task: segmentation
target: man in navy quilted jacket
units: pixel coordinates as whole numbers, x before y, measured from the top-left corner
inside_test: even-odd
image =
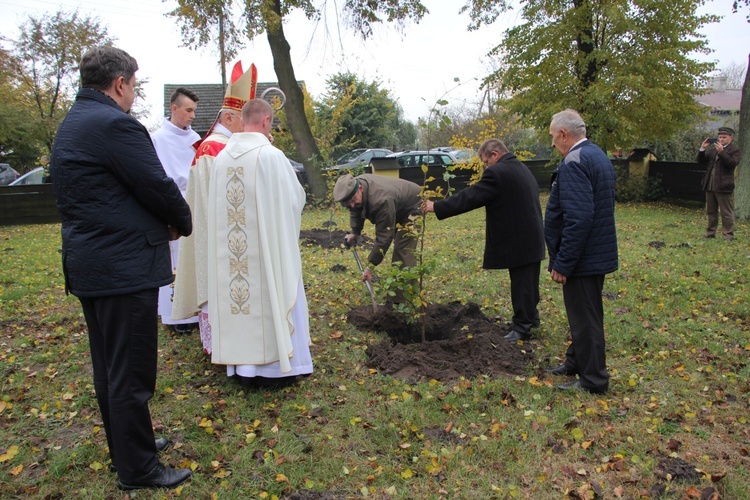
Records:
[[[157,156],[147,129],[129,114],[135,95],[135,73],[138,68],[136,60],[120,49],[102,46],[92,48],[83,57],[80,64],[81,87],[74,103],[58,131],[53,149],[50,169],[58,208],[62,222],[62,256],[66,290],[79,298],[87,324],[96,395],[103,421],[113,467],[117,472],[121,489],[175,487],[191,475],[190,469],[172,469],[158,462],[157,451],[168,445],[164,437],[155,441],[148,403],[154,393],[157,373],[157,300],[159,287],[173,282],[169,241],[192,233],[191,212],[174,181],[167,176]]]
[[[565,157],[553,175],[550,195],[545,215],[545,238],[549,255],[549,271],[553,280],[561,285],[572,339],[563,364],[547,371],[556,375],[578,375],[579,379],[557,386],[560,390],[583,389],[593,393],[602,393],[608,391],[609,379],[606,364],[602,295],[605,275],[618,269],[618,253],[614,214],[615,196],[615,171],[606,153],[586,138],[586,125],[578,113],[569,109],[554,115],[549,129],[553,146]]]

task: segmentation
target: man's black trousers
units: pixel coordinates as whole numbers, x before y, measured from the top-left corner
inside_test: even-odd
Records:
[[[608,388],[609,377],[606,367],[605,340],[604,334],[602,293],[604,281],[604,275],[592,275],[594,276],[568,277],[566,283],[563,287],[563,295],[573,343],[568,347],[565,365],[574,369],[579,375],[581,386],[593,392],[605,392]]]
[[[512,329],[523,334],[529,334],[532,328],[539,326],[539,315],[538,311],[539,295],[540,262],[535,262],[530,264],[509,269],[509,273],[511,289],[511,301],[513,309]]]
[[[117,469],[120,480],[126,483],[151,471],[158,463],[148,402],[155,392],[157,361],[157,337],[158,333],[157,312],[158,288],[125,295],[91,298],[80,298],[89,333],[90,350],[93,364],[95,390],[103,421],[112,460]]]

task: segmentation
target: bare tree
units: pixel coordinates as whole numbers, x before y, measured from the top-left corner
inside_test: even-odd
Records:
[[[742,86],[745,79],[745,75],[747,71],[747,65],[744,65],[732,62],[720,69],[721,74],[727,78],[727,89],[740,89]]]

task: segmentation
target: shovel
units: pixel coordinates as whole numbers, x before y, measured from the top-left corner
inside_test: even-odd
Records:
[[[369,281],[365,281],[366,288],[369,292],[372,301],[373,311],[375,314],[377,311],[377,305],[373,289],[371,284]],[[347,246],[351,246],[352,251],[355,259],[359,268],[360,272],[364,273],[364,268],[361,262],[360,258],[356,249],[356,246],[347,244],[346,242]]]

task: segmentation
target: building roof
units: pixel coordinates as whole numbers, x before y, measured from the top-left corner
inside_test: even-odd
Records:
[[[742,90],[738,89],[724,89],[726,90],[712,91],[709,93],[695,97],[696,101],[703,106],[709,107],[713,110],[718,111],[724,111],[739,112],[740,108]]]
[[[711,115],[722,115],[739,113],[742,93],[741,89],[733,89],[727,88],[727,77],[722,75],[710,78],[708,82],[707,93],[700,95],[694,97],[697,103],[703,106],[711,108]]]
[[[172,94],[177,87],[185,87],[196,93],[199,98],[195,119],[193,120],[192,127],[199,135],[204,136],[212,125],[221,108],[223,101],[226,87],[221,84],[164,84],[164,112],[163,116],[169,116],[171,107],[169,101]],[[273,87],[277,88],[280,86],[275,82],[258,82],[255,94],[259,97],[268,89]],[[270,99],[278,95],[277,93],[269,92],[266,98],[270,103]],[[299,86],[304,89],[304,82],[298,82]]]

